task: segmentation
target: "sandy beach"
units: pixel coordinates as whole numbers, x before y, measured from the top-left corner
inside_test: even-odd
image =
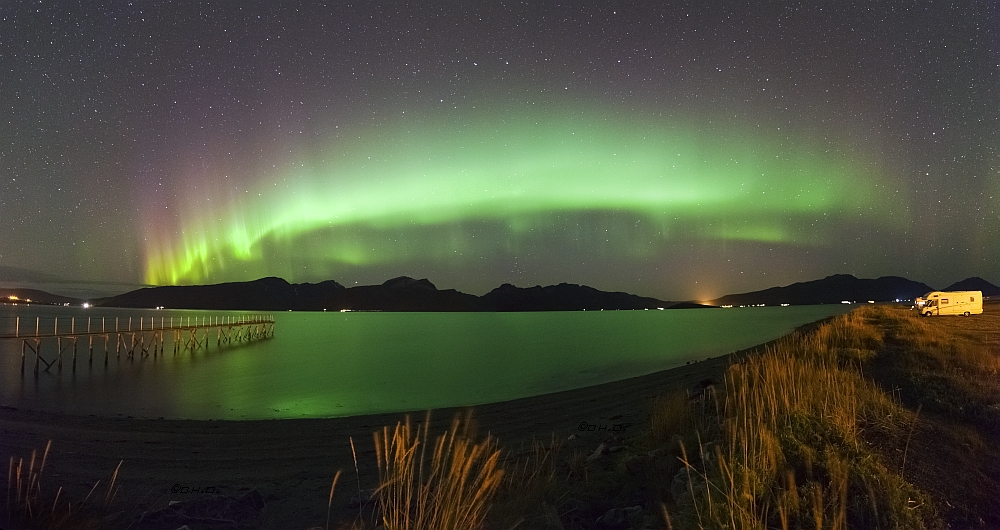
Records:
[[[29,458],[32,449],[43,450],[49,439],[53,446],[42,479],[43,495],[62,487],[67,499],[83,499],[97,479],[105,484],[120,461],[121,509],[126,509],[126,518],[194,497],[206,489],[235,498],[256,489],[265,499],[265,528],[306,528],[325,525],[330,484],[337,470],[344,471],[332,501],[332,522],[351,522],[357,517],[357,507],[350,504],[360,489],[375,488],[377,472],[372,432],[403,420],[406,412],[341,418],[244,421],[161,420],[52,414],[4,407],[0,411],[0,458]],[[657,395],[671,390],[704,386],[720,379],[730,356],[723,356],[644,376],[575,390],[473,407],[478,434],[492,433],[503,448],[516,454],[536,439],[548,440],[553,436],[567,441],[567,450],[591,451],[609,437],[609,431],[627,441],[648,424],[651,404]],[[442,433],[463,409],[433,410],[431,434]],[[357,474],[350,445],[352,437],[358,454]],[[423,421],[427,411],[409,413],[414,421]]]

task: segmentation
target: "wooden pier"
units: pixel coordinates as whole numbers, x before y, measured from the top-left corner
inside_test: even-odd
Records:
[[[215,338],[217,347],[270,338],[274,336],[274,317],[269,315],[222,316],[148,317],[65,317],[52,320],[35,318],[33,333],[21,327],[22,317],[16,317],[14,335],[0,335],[0,340],[21,340],[21,372],[24,372],[27,351],[34,354],[34,373],[38,375],[41,364],[47,372],[54,365],[61,369],[63,365],[63,355],[72,352],[72,369],[76,368],[79,343],[84,341],[89,352],[88,363],[93,363],[95,341],[99,348],[103,342],[104,362],[107,366],[110,355],[109,342],[115,342],[115,358],[120,359],[123,353],[128,358],[164,355],[166,342],[170,342],[173,355],[209,348],[211,338]],[[42,355],[42,344],[54,342],[55,353],[48,359]]]

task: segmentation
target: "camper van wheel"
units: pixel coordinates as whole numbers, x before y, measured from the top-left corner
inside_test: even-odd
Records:
[[[969,311],[965,311],[967,312],[964,312],[963,316],[967,317],[970,316],[970,312]]]
[[[932,316],[932,312],[928,311],[929,312],[925,312],[924,315],[926,317],[928,317]]]

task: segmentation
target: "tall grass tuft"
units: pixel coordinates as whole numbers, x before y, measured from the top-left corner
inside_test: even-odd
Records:
[[[27,519],[30,519],[41,514],[42,508],[40,504],[41,490],[41,477],[53,442],[49,440],[39,463],[37,456],[37,450],[32,450],[31,456],[26,468],[23,458],[17,459],[16,465],[14,456],[10,456],[8,475],[6,501],[7,513],[12,515],[18,513]]]
[[[121,466],[121,461],[115,470],[110,480],[104,499],[96,504],[88,504],[100,481],[96,482],[82,501],[76,502],[65,500],[63,496],[63,487],[57,488],[51,503],[44,498],[41,482],[52,444],[49,439],[39,460],[37,450],[33,450],[29,459],[10,457],[9,461],[6,497],[6,520],[2,522],[13,528],[83,529],[104,527],[112,504],[120,488],[116,483],[118,472]]]
[[[690,423],[689,400],[685,391],[675,391],[670,393],[659,395],[655,399],[651,415],[651,432],[654,442],[661,443],[669,441],[672,436],[678,433]]]
[[[429,414],[427,420],[414,430],[408,417],[391,431],[386,427],[374,434],[379,473],[379,486],[377,490],[377,504],[383,526],[388,530],[428,530],[475,529],[482,526],[492,498],[505,473],[498,465],[500,453],[492,436],[476,444],[469,431],[470,417],[463,422],[456,418],[449,430],[435,439],[432,447],[428,443]]]

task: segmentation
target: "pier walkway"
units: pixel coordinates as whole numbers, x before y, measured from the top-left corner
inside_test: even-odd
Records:
[[[38,374],[41,364],[47,372],[54,365],[61,369],[63,365],[63,355],[71,353],[73,370],[76,366],[79,342],[84,342],[89,352],[88,362],[93,363],[95,345],[103,345],[105,366],[110,356],[109,342],[115,342],[115,357],[120,359],[123,353],[127,358],[163,355],[168,341],[174,355],[209,347],[211,338],[216,338],[216,347],[271,338],[274,334],[274,318],[270,315],[222,315],[218,316],[130,317],[69,317],[46,319],[35,317],[34,322],[17,316],[13,334],[0,334],[0,340],[21,340],[21,371],[23,375],[28,350],[34,354],[34,373]],[[55,352],[48,358],[42,355],[43,343],[54,343]]]

